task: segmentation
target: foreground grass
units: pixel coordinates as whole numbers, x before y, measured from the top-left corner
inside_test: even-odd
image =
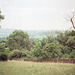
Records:
[[[19,61],[9,61],[5,62],[0,62],[0,75],[75,75],[75,64],[69,63],[56,63],[42,62],[33,62]]]

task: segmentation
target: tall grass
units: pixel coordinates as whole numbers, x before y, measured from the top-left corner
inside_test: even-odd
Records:
[[[42,62],[33,62],[19,61],[9,61],[5,62],[0,62],[0,75],[75,75],[75,64],[69,63],[56,63]]]

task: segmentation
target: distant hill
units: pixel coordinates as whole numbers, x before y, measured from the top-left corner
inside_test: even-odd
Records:
[[[0,28],[0,37],[6,37],[10,35],[14,30],[15,29],[8,29]]]
[[[28,33],[29,34],[29,38],[30,38],[43,39],[41,38],[46,37],[50,35],[55,36],[56,36],[55,31],[36,31],[32,30],[28,31],[23,30],[23,31]],[[0,39],[2,37],[6,37],[10,35],[15,29],[5,29],[1,28],[0,31]]]

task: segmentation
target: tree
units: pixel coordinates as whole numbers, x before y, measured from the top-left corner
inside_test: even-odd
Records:
[[[69,38],[66,43],[68,46],[69,48],[70,46],[71,50],[75,49],[75,36],[69,36]]]
[[[0,21],[4,19],[4,15],[1,15],[1,10],[0,12]],[[1,29],[1,25],[0,27]]]
[[[29,45],[30,47],[30,43],[28,34],[24,32],[21,30],[14,30],[16,31],[12,31],[14,32],[8,36],[10,37],[7,37],[8,43],[8,45],[11,51],[12,50],[16,49],[21,50],[22,48],[26,48],[24,49],[29,50],[30,49]]]
[[[54,42],[54,37],[50,36],[46,36],[48,37],[42,39],[41,41],[42,45],[42,49],[46,44]]]
[[[56,38],[59,43],[65,46],[69,36],[69,32],[67,31],[63,32],[65,33],[61,32],[58,32],[58,33]]]
[[[0,43],[0,52],[4,52],[5,50],[5,43],[1,42],[3,43]]]
[[[75,58],[75,50],[73,50],[70,55],[71,58]]]
[[[62,53],[65,54],[70,54],[75,48],[75,30],[71,30],[73,31],[65,31],[63,34],[62,32],[57,35],[57,40],[59,43],[60,45],[61,43],[61,47],[60,48]]]
[[[41,41],[36,41],[33,49],[32,50],[33,55],[37,57],[37,59],[40,55],[41,57],[42,51],[42,46]]]
[[[0,52],[4,52],[5,50],[6,47],[7,49],[7,40],[1,40],[0,43]]]
[[[66,18],[65,19],[70,22],[71,22],[72,26],[74,29],[75,31],[75,11],[73,12],[72,13],[70,17],[70,15]]]
[[[59,55],[57,55],[57,50],[55,44],[56,43],[49,43],[44,46],[46,47],[42,49],[48,53],[48,57],[51,58],[55,58]]]
[[[8,59],[8,57],[6,53],[0,52],[0,61],[7,61]]]

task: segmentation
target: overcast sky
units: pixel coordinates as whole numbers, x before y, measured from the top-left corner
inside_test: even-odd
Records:
[[[0,23],[3,29],[4,28],[18,29],[29,30],[58,30],[62,29],[62,30],[66,29],[70,29],[68,28],[71,27],[71,24],[66,22],[64,18],[64,17],[69,11],[74,10],[75,10],[75,0],[0,0],[0,9],[2,12],[1,14],[5,15],[5,19]]]

